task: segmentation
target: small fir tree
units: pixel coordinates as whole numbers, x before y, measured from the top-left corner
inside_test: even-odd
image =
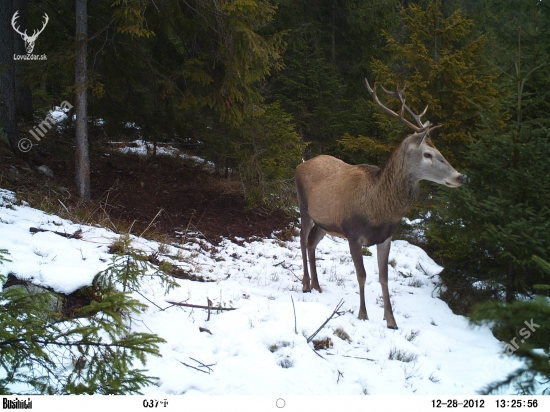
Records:
[[[136,361],[145,364],[147,355],[160,356],[158,345],[165,341],[154,334],[132,332],[129,325],[130,315],[142,312],[146,306],[131,297],[129,293],[100,287],[108,283],[100,273],[87,291],[92,298],[89,304],[79,308],[69,318],[51,308],[51,302],[62,300],[60,295],[47,291],[31,294],[25,288],[11,287],[0,291],[0,368],[3,372],[0,381],[0,393],[77,394],[125,394],[140,393],[141,388],[155,383],[155,378],[147,375],[145,370],[136,368]],[[0,263],[7,260],[7,250],[0,250]],[[5,283],[5,277],[0,276],[0,282]]]
[[[550,394],[550,302],[547,296],[550,286],[541,284],[534,287],[542,293],[533,299],[517,301],[509,303],[494,301],[484,303],[476,306],[471,314],[470,319],[473,324],[488,324],[492,326],[493,330],[507,328],[513,332],[506,339],[507,343],[504,349],[505,353],[519,358],[524,361],[524,365],[511,373],[502,380],[491,383],[481,390],[482,394],[498,393],[499,389],[512,385],[519,394]],[[550,264],[536,256],[532,258],[548,276],[550,274]]]

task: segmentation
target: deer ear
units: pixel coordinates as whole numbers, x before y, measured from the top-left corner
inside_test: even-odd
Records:
[[[423,143],[425,139],[428,135],[429,130],[426,130],[417,134],[422,137],[418,145],[419,148]]]

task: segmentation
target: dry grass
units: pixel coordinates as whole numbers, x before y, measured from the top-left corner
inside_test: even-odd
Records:
[[[351,339],[349,335],[342,327],[338,327],[338,328],[334,330],[334,334],[340,338],[341,339],[346,341],[351,342]]]
[[[393,345],[390,349],[389,356],[388,354],[388,359],[392,360],[396,360],[407,363],[414,363],[418,360],[418,355],[408,351],[402,349],[398,349],[394,346]]]
[[[410,342],[412,343],[415,339],[419,336],[420,332],[419,330],[412,330],[407,334],[405,335],[405,339]]]

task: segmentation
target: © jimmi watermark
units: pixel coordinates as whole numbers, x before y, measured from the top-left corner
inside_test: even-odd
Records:
[[[39,30],[34,30],[32,35],[28,35],[26,30],[23,32],[20,31],[19,27],[16,27],[16,21],[19,16],[19,9],[13,15],[11,23],[13,28],[22,38],[25,43],[25,46],[27,53],[26,55],[18,55],[14,54],[14,60],[47,60],[46,55],[36,55],[32,54],[34,49],[35,43],[38,37],[42,32],[45,28],[49,20],[48,14],[44,13],[44,19],[42,28]]]
[[[524,324],[528,327],[520,329],[519,334],[523,339],[521,339],[520,343],[525,343],[525,340],[528,339],[535,330],[541,326],[534,323],[533,318],[529,321],[524,321]],[[508,355],[512,355],[520,346],[516,341],[517,338],[513,338],[505,347],[504,352]]]
[[[28,131],[34,138],[38,142],[43,138],[48,131],[62,119],[57,120],[49,114],[42,122],[33,128]],[[28,138],[23,138],[19,140],[18,145],[19,150],[26,153],[30,151],[33,145],[32,140]],[[68,101],[63,101],[60,105],[61,110],[64,112],[68,112],[73,106]]]

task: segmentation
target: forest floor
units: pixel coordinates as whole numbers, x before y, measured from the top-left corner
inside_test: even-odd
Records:
[[[239,181],[233,178],[227,179],[192,159],[184,159],[168,155],[146,156],[119,151],[128,143],[111,144],[106,138],[91,138],[90,151],[92,200],[86,205],[79,203],[75,185],[74,143],[51,132],[38,144],[34,145],[30,151],[16,156],[6,147],[0,147],[0,182],[2,186],[15,192],[20,199],[25,200],[31,205],[52,213],[63,214],[65,207],[73,214],[80,215],[82,223],[105,223],[122,231],[140,235],[146,229],[147,235],[175,239],[179,237],[198,236],[214,244],[223,238],[251,240],[262,237],[269,237],[273,231],[285,229],[293,219],[281,211],[271,212],[261,209],[245,211],[246,205]],[[54,177],[48,177],[36,169],[44,164],[53,171]]]

